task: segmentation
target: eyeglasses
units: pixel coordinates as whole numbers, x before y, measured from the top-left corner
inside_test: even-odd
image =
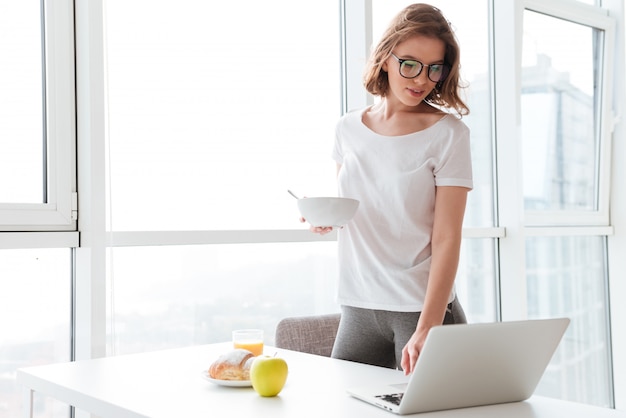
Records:
[[[433,82],[439,82],[444,80],[450,71],[449,66],[445,64],[435,64],[427,65],[415,60],[407,60],[398,58],[394,53],[390,54],[400,63],[399,70],[400,75],[405,78],[412,79],[418,77],[421,73],[424,67],[428,68],[427,77]]]

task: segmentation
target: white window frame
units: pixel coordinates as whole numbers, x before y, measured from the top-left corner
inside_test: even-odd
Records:
[[[73,0],[42,1],[44,12],[44,54],[45,82],[44,91],[46,118],[45,132],[47,139],[47,202],[39,204],[33,203],[0,203],[0,231],[69,231],[76,230],[77,211],[75,129],[74,31]]]

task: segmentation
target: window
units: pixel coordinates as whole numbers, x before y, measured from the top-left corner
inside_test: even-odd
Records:
[[[299,230],[312,240],[306,226],[299,223],[297,205],[287,188],[303,196],[336,195],[335,164],[330,157],[335,125],[341,113],[339,35],[339,8],[335,2],[324,2],[311,9],[310,4],[279,0],[267,2],[219,3],[191,0],[180,1],[174,9],[169,2],[153,2],[147,10],[143,1],[108,2],[107,6],[108,116],[111,245],[108,282],[113,291],[109,306],[110,353],[151,349],[156,344],[180,345],[194,341],[218,341],[231,326],[242,327],[249,318],[262,319],[256,326],[267,326],[266,335],[271,336],[278,318],[290,314],[334,311],[334,254],[327,260],[334,243],[314,242],[287,245],[280,242],[281,230]],[[185,240],[192,236],[191,230],[212,241],[208,247],[148,248],[154,240],[143,241],[139,247],[125,248],[124,237],[142,237],[141,232],[153,231],[157,236]],[[167,336],[168,330],[156,327],[164,317],[189,324],[179,336]],[[136,326],[144,332],[154,332],[153,338],[138,338],[131,330]],[[259,244],[244,244],[252,237],[259,237]],[[317,279],[310,275],[321,268],[324,273]],[[162,287],[162,293],[139,290]],[[306,268],[318,261],[326,267]],[[231,245],[229,232],[238,234]],[[268,298],[264,304],[258,300],[260,294]],[[296,293],[285,300],[286,290]]]
[[[13,250],[1,249],[0,254],[0,285],[3,290],[0,294],[0,365],[0,416],[19,416],[23,399],[21,387],[16,384],[15,376],[18,368],[71,360],[71,328],[72,300],[71,273],[71,249],[29,249]],[[37,395],[34,402],[35,417],[69,417],[68,406],[44,396]]]
[[[75,137],[73,49],[73,6],[71,1],[46,2],[28,1],[24,2],[3,2],[0,6],[0,31],[3,41],[0,45],[0,171],[3,180],[0,186],[0,230],[22,231],[27,230],[76,230],[75,159]]]
[[[210,3],[199,0],[184,0],[171,7],[171,2],[154,2],[146,9],[144,0],[107,3],[107,59],[112,231],[289,229],[300,227],[295,202],[286,192],[291,189],[303,196],[336,195],[335,166],[330,157],[336,120],[340,117],[340,92],[338,8],[336,2],[325,2],[315,6],[283,0]]]
[[[76,229],[75,156],[74,69],[73,28],[73,2],[64,0],[51,2],[30,0],[0,3],[0,289],[0,416],[17,416],[21,409],[22,391],[15,381],[17,368],[72,360],[72,247],[79,245]],[[69,406],[37,394],[34,399],[35,417],[69,417]]]
[[[609,139],[601,116],[607,111],[606,73],[605,30],[526,9],[524,13],[524,35],[522,55],[522,126],[524,199],[528,225],[583,224],[608,224],[608,196],[603,184],[608,183],[608,164],[602,164]]]
[[[610,66],[608,47],[612,38],[612,23],[604,14],[587,6],[558,9],[529,1],[523,15],[523,30],[521,82],[521,131],[524,205],[525,224],[542,228],[528,228],[526,242],[526,272],[528,315],[532,318],[567,316],[573,320],[537,393],[604,406],[613,406],[610,346],[606,233],[610,233],[608,212],[609,198],[605,185],[609,183],[610,163],[606,155],[611,139],[606,114],[611,112],[610,81],[606,68]],[[593,226],[606,226],[605,230]]]
[[[109,307],[111,351],[122,352],[152,348],[147,340],[139,346],[127,340],[126,330],[131,317],[139,327],[164,316],[185,318],[197,324],[195,316],[210,317],[217,303],[210,289],[222,288],[222,281],[236,283],[243,280],[252,292],[263,292],[267,279],[255,276],[252,260],[262,269],[265,263],[255,257],[257,252],[274,261],[276,287],[289,287],[298,271],[334,247],[333,243],[272,244],[281,228],[298,228],[296,205],[285,189],[290,188],[304,195],[335,194],[334,163],[329,157],[335,124],[340,114],[338,7],[331,3],[315,11],[297,11],[298,6],[290,3],[291,14],[316,13],[316,19],[299,20],[294,28],[280,12],[257,22],[257,7],[268,7],[251,2],[237,18],[248,30],[237,34],[223,27],[219,16],[232,15],[231,6],[188,2],[175,9],[157,6],[146,12],[139,3],[107,4],[107,22],[111,207],[112,248],[109,261],[109,282],[114,291]],[[468,276],[458,286],[467,289],[474,317],[488,322],[497,318],[497,303],[493,238],[465,242],[462,269]],[[479,112],[467,122],[475,124],[477,169],[473,205],[466,222],[472,225],[493,226],[490,113]],[[288,312],[326,312],[339,309],[334,304],[335,270],[325,267],[328,276],[321,282],[317,279],[307,287],[317,302],[313,307],[303,303],[280,308],[266,321],[270,325]],[[149,246],[150,237],[191,237],[191,233],[175,229],[213,229],[193,236],[212,241],[210,248],[183,248],[177,256],[175,246],[159,257],[149,248],[123,248],[128,245]],[[478,81],[482,87],[467,93],[480,104],[489,103],[488,49],[476,49],[467,76]],[[149,285],[154,279],[187,292],[188,305],[184,312],[178,310],[175,297],[165,291],[162,296],[133,291]],[[232,230],[241,230],[248,237],[261,228],[273,228],[259,238],[259,244],[224,244]],[[472,27],[465,28],[473,44],[481,45],[488,39],[487,2],[483,3],[484,32],[474,36]],[[177,345],[196,337],[207,342],[219,337],[214,326],[212,335],[196,335],[192,329],[178,342],[168,338],[167,344]],[[232,253],[246,262],[233,262],[233,267],[212,262],[213,254]],[[164,23],[182,21],[184,15],[186,26],[164,32]],[[139,32],[135,29],[138,17],[148,12],[151,16]],[[244,311],[245,298],[229,301],[232,309]],[[376,2],[374,16],[381,16],[391,8]],[[152,272],[144,275],[150,260],[162,260]],[[346,83],[360,83],[360,71]],[[162,229],[150,235],[131,232]],[[282,1],[268,3],[272,7],[281,8]],[[334,264],[333,256],[321,265]],[[266,308],[257,306],[257,316]],[[207,26],[206,17],[216,20]],[[140,310],[144,304],[155,309]],[[243,114],[250,123],[239,120]],[[252,41],[249,33],[259,34]],[[186,13],[190,7],[198,13]],[[338,29],[320,31],[320,27]],[[265,334],[274,334],[271,326]]]
[[[45,144],[43,140],[43,127],[42,26],[39,17],[41,12],[39,2],[25,2],[17,8],[7,2],[0,3],[0,38],[4,40],[0,50],[0,94],[3,98],[0,102],[0,111],[2,115],[0,119],[0,177],[4,180],[0,184],[0,202],[9,203],[42,203],[45,195],[43,155],[45,150]],[[20,147],[14,146],[19,137]]]
[[[610,336],[607,321],[608,303],[606,285],[607,273],[605,263],[606,246],[604,237],[569,236],[565,237],[528,237],[526,246],[529,318],[538,318],[568,316],[572,322],[542,380],[537,392],[543,395],[609,407],[612,403]]]
[[[305,243],[229,244],[114,248],[111,253],[110,270],[115,292],[109,307],[109,321],[112,328],[109,333],[109,349],[111,353],[119,354],[225,341],[229,340],[232,329],[264,328],[266,344],[271,346],[277,321],[287,316],[308,315],[314,312],[326,313],[338,311],[334,302],[336,285],[336,252],[334,242],[311,242]]]

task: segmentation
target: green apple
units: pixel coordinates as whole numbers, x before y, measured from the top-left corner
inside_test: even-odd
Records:
[[[288,373],[288,367],[286,361],[281,358],[264,355],[256,357],[251,366],[250,373],[250,380],[255,391],[260,395],[264,397],[272,397],[278,395],[284,387]]]

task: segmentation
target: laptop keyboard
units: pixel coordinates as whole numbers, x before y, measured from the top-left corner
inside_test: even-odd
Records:
[[[376,395],[376,397],[384,401],[392,403],[399,406],[403,396],[403,393],[394,393],[396,394]]]

